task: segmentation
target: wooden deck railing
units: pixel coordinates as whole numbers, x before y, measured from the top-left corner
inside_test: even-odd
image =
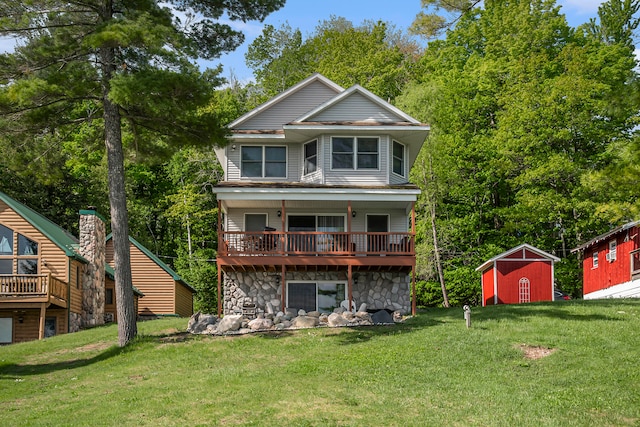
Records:
[[[255,256],[268,255],[272,256],[309,255],[342,256],[365,255],[399,255],[410,256],[415,254],[414,239],[411,233],[384,232],[379,233],[367,232],[296,232],[262,231],[260,232],[222,232],[219,238],[220,243],[219,254],[226,256]]]
[[[45,275],[39,275],[24,274],[20,275],[0,275],[0,297],[42,297],[46,298],[53,297],[66,302],[68,295],[68,284],[54,277],[49,274]]]
[[[631,275],[632,279],[635,279],[640,278],[640,249],[636,249],[636,250],[630,252],[630,259]]]

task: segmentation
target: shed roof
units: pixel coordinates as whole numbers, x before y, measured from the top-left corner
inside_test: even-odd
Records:
[[[590,240],[587,242],[571,250],[572,253],[574,253],[585,249],[593,245],[600,243],[601,241],[609,239],[612,236],[636,226],[640,225],[640,220],[636,220],[615,228]]]
[[[66,253],[66,255],[81,261],[88,264],[88,261],[78,253],[78,239],[66,230],[54,223],[50,220],[27,206],[19,202],[0,191],[0,199],[18,214],[49,239],[53,243]]]
[[[511,249],[500,254],[495,256],[476,268],[476,271],[484,271],[496,261],[502,258],[504,258],[517,252],[524,249],[528,250],[540,255],[540,257],[548,259],[554,262],[559,262],[561,259],[551,254],[525,243]]]

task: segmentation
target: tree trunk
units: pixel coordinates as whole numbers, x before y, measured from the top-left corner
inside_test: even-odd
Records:
[[[116,302],[118,329],[118,343],[121,348],[127,345],[137,334],[137,329],[131,272],[127,206],[126,202],[124,160],[121,133],[121,120],[118,107],[109,100],[110,81],[116,69],[114,47],[103,47],[98,50],[101,64],[105,138],[108,164],[108,181],[111,217],[111,227],[114,250],[114,259]],[[112,18],[112,1],[106,0],[103,18],[107,21]]]
[[[431,222],[433,238],[435,259],[443,297],[443,303],[444,307],[449,308],[450,306],[448,299],[448,295],[445,283],[442,266],[439,254],[439,250],[435,217],[436,212],[435,207],[435,201],[432,199],[430,208],[431,218]]]

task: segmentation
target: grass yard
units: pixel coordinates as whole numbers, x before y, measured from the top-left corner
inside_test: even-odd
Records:
[[[113,325],[35,342],[0,347],[0,418],[3,426],[114,426],[187,426],[208,425],[312,426],[388,425],[397,426],[631,426],[640,424],[640,300],[581,301],[473,308],[471,329],[466,329],[462,309],[427,309],[400,325],[351,329],[312,329],[231,337],[185,336],[186,319],[166,319],[139,323],[140,338],[123,350],[116,346],[117,327]]]

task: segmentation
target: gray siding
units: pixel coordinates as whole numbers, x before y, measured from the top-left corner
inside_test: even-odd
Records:
[[[361,121],[370,120],[382,122],[401,122],[405,120],[386,110],[377,104],[372,102],[359,93],[354,93],[349,96],[327,110],[323,111],[309,119],[309,121]]]
[[[281,129],[283,124],[289,123],[309,111],[327,101],[336,95],[335,91],[326,86],[322,83],[316,81],[283,99],[281,101],[236,127],[236,129],[255,130]]]

